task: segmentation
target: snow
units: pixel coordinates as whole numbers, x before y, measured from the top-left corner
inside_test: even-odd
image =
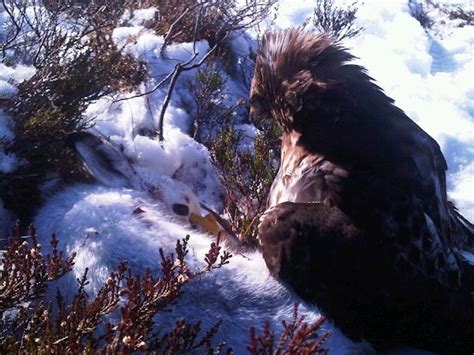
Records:
[[[157,15],[158,11],[158,9],[154,7],[149,7],[151,8],[141,9],[136,9],[133,11],[133,15],[131,14],[129,10],[126,10],[121,19],[123,22],[127,22],[130,25],[135,27],[143,25],[145,21],[151,20]]]
[[[17,65],[14,67],[7,66],[0,62],[0,101],[3,99],[9,99],[15,96],[17,92],[16,86],[23,81],[34,75],[35,69],[31,66],[21,65]],[[14,135],[12,131],[12,125],[11,118],[0,107],[0,172],[7,173],[11,173],[17,168],[20,163],[17,158],[13,153],[5,153],[3,145],[1,142],[9,142],[14,139]]]
[[[9,99],[16,95],[17,91],[16,85],[25,80],[30,78],[34,74],[35,70],[32,66],[19,65],[12,67],[6,65],[0,62],[0,99]],[[2,132],[0,131],[0,137]]]
[[[473,192],[474,188],[474,162],[470,161],[472,162],[467,165],[461,165],[459,171],[450,175],[450,179],[452,180],[452,185],[454,186],[450,192],[450,196],[457,202],[457,206],[471,222],[473,220],[474,204],[472,197]]]
[[[8,81],[1,80],[0,83],[0,99],[8,99],[14,96],[17,92],[16,87],[13,85],[7,82]]]
[[[33,66],[27,65],[19,64],[13,67],[8,66],[0,62],[0,80],[9,82],[10,81],[16,84],[28,79],[33,76],[36,70]]]

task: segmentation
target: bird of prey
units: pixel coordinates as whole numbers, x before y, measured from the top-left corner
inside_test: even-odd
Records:
[[[274,275],[291,286],[305,299],[315,303],[351,339],[366,339],[379,350],[402,344],[445,353],[474,352],[474,336],[473,267],[465,257],[464,251],[474,252],[474,226],[459,213],[447,197],[445,175],[447,164],[437,143],[387,97],[362,67],[351,63],[354,58],[347,50],[327,36],[307,33],[297,28],[265,34],[257,54],[256,65],[250,93],[251,114],[255,119],[276,122],[281,130],[281,158],[279,170],[270,190],[267,210],[262,217],[259,229],[260,246],[267,266]]]

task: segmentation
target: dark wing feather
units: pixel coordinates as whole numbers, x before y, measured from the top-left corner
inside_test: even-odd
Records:
[[[445,352],[460,353],[474,346],[474,310],[470,293],[452,291],[438,282],[439,267],[446,271],[445,276],[449,278],[448,269],[437,260],[429,261],[435,263],[429,272],[417,262],[423,255],[406,254],[397,249],[397,244],[385,239],[378,243],[370,242],[371,238],[354,226],[349,217],[336,207],[330,207],[322,203],[293,203],[285,202],[270,208],[262,217],[259,234],[263,256],[272,274],[293,287],[298,294],[308,301],[317,303],[321,310],[335,322],[347,336],[355,340],[365,339],[381,349],[399,344],[408,344],[421,348]],[[425,222],[420,230],[420,223],[424,218],[423,211],[415,210],[414,217],[406,225],[394,226],[387,233],[393,233],[391,240],[415,229],[429,236],[429,226]],[[391,221],[384,221],[385,228]]]
[[[400,109],[394,105],[393,100],[384,94],[362,67],[350,64],[346,64],[335,68],[326,68],[319,65],[313,68],[313,76],[321,80],[330,80],[324,78],[338,78],[338,83],[324,93],[313,92],[315,96],[307,96],[307,110],[297,114],[295,129],[309,133],[303,134],[302,145],[309,151],[325,155],[330,161],[352,167],[351,173],[357,174],[358,169],[367,175],[372,174],[378,178],[385,179],[387,184],[401,194],[414,196],[421,201],[425,212],[434,223],[441,237],[443,245],[449,248],[463,249],[474,243],[474,237],[472,232],[455,233],[453,229],[463,221],[454,215],[453,209],[448,201],[446,191],[446,176],[447,164],[438,144]]]

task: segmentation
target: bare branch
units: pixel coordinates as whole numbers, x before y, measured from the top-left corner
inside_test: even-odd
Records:
[[[178,16],[176,20],[171,24],[164,38],[164,41],[160,51],[161,56],[163,57],[163,54],[166,48],[170,41],[170,38],[174,31],[175,26],[194,8],[187,8],[182,14]]]
[[[182,63],[181,65],[180,63],[175,66],[168,89],[162,108],[160,112],[158,123],[158,130],[159,140],[162,141],[164,140],[163,130],[164,118],[165,113],[170,100],[177,80],[182,70]]]
[[[7,34],[7,36],[6,42],[2,44],[2,54],[4,58],[5,56],[5,52],[8,48],[10,44],[14,42],[17,38],[21,31],[21,26],[16,22],[15,17],[8,7],[6,3],[6,0],[2,0],[2,4],[4,9],[7,14],[9,19],[12,23],[15,28],[15,32],[9,39]]]

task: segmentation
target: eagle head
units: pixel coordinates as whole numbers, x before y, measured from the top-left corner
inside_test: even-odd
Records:
[[[304,112],[313,111],[324,93],[337,83],[338,68],[353,57],[326,35],[317,35],[305,32],[301,29],[289,29],[277,32],[269,32],[265,34],[257,54],[255,70],[250,93],[251,117],[258,122],[267,119],[274,119],[285,133],[297,128],[300,120],[304,120]]]

